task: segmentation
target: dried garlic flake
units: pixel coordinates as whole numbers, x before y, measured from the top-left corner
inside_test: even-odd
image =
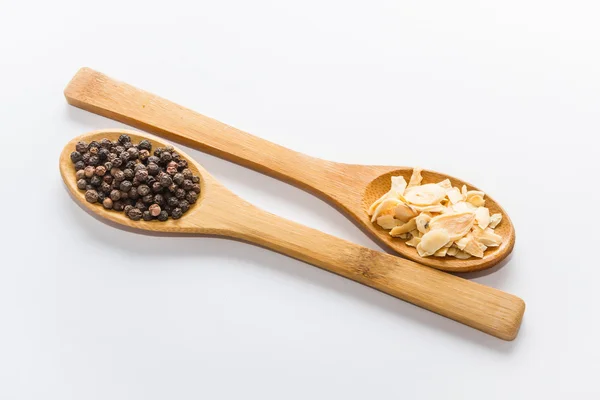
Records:
[[[499,246],[502,242],[502,237],[493,231],[501,222],[503,216],[499,213],[491,214],[485,203],[485,192],[470,190],[464,185],[460,188],[452,186],[451,181],[447,179],[437,183],[423,183],[421,169],[415,168],[408,184],[402,176],[391,177],[391,189],[371,205],[368,211],[371,221],[388,230],[391,236],[406,240],[406,245],[415,247],[420,256],[453,257],[460,259],[467,259],[471,257],[483,257],[487,248]]]

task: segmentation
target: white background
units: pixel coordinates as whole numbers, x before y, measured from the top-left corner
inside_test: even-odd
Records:
[[[599,399],[598,374],[600,354],[598,238],[600,91],[600,7],[597,1],[302,1],[91,2],[58,0],[49,2],[0,1],[0,134],[2,138],[0,193],[0,399],[466,399]],[[349,163],[417,165],[463,178],[490,192],[508,211],[517,229],[517,245],[509,261],[500,269],[467,277],[523,297],[528,305],[521,331],[514,343],[502,341],[295,260],[250,245],[220,239],[147,237],[115,229],[92,218],[73,203],[63,186],[57,166],[59,153],[66,141],[86,131],[123,125],[67,106],[61,91],[81,66],[93,68],[272,141],[318,157]],[[237,194],[272,212],[374,249],[379,247],[332,207],[289,185],[192,150],[190,154]]]

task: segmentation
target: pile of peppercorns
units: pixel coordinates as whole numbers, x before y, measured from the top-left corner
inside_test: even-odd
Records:
[[[131,219],[136,221],[142,219],[146,221],[154,220],[165,221],[169,218],[178,219],[197,201],[200,192],[199,177],[194,175],[188,167],[188,163],[170,147],[158,148],[152,153],[152,144],[147,140],[141,140],[136,146],[131,142],[131,138],[124,134],[115,142],[108,139],[86,143],[82,141],[77,143],[76,150],[69,155],[76,168],[77,187],[81,190],[85,190],[85,199],[90,203],[100,203],[107,209],[124,212]]]

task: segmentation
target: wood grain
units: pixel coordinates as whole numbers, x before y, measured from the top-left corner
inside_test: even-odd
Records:
[[[492,213],[499,212],[505,217],[495,232],[503,237],[502,246],[487,249],[482,259],[473,258],[466,260],[433,257],[423,258],[418,255],[415,248],[406,246],[403,240],[391,237],[388,232],[371,222],[366,210],[373,201],[389,190],[391,174],[409,176],[413,168],[392,166],[372,166],[345,164],[315,158],[291,150],[252,135],[122,82],[117,81],[88,68],[81,68],[64,91],[69,104],[156,134],[166,138],[229,160],[290,183],[319,196],[344,212],[361,228],[385,247],[407,258],[438,269],[455,272],[474,271],[492,267],[509,255],[515,244],[515,233],[513,225],[505,210],[490,197],[486,195],[486,204]],[[469,189],[480,190],[472,185],[450,176],[432,171],[423,171],[424,183],[437,182],[449,178],[455,186],[467,185]]]
[[[518,333],[525,307],[524,301],[513,295],[435,270],[411,261],[369,249],[271,214],[248,203],[225,188],[192,159],[180,150],[176,149],[187,160],[192,171],[201,177],[201,193],[198,201],[180,220],[156,221],[131,221],[123,213],[106,210],[99,204],[90,204],[85,201],[84,192],[77,189],[74,168],[69,156],[78,140],[92,141],[107,138],[114,140],[122,133],[128,133],[135,142],[146,137],[155,147],[169,144],[158,138],[132,131],[120,130],[103,130],[90,133],[74,139],[66,145],[60,157],[59,167],[63,179],[73,198],[94,214],[130,229],[172,233],[214,235],[239,239],[256,244],[295,258],[355,281],[505,340],[513,340]]]

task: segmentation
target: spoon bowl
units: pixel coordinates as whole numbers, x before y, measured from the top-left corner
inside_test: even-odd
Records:
[[[307,156],[254,136],[122,82],[117,81],[99,72],[86,68],[81,68],[65,89],[65,96],[69,104],[156,134],[166,138],[235,162],[293,184],[322,198],[343,211],[368,234],[386,248],[404,257],[437,269],[454,272],[476,271],[492,267],[508,256],[514,247],[515,237],[514,228],[506,212],[486,193],[486,205],[492,213],[500,212],[504,217],[495,232],[503,237],[500,247],[487,249],[483,258],[473,258],[462,260],[451,257],[420,257],[414,248],[407,246],[402,239],[390,237],[389,233],[370,221],[367,211],[371,203],[390,189],[390,176],[402,174],[408,182],[412,168],[342,164]],[[473,186],[453,177],[432,171],[423,171],[424,183],[439,182],[447,178],[456,186],[461,187],[465,183],[470,190],[478,190]]]
[[[372,203],[390,190],[392,176],[403,176],[408,183],[412,174],[412,168],[405,168],[389,167],[395,170],[381,174],[367,184],[362,199],[362,209],[366,217],[361,219],[362,224],[366,227],[384,243],[398,253],[408,258],[442,270],[457,272],[465,272],[485,269],[493,266],[508,256],[514,247],[515,239],[515,232],[514,227],[508,215],[501,206],[485,193],[485,206],[489,209],[490,214],[501,213],[503,217],[502,222],[495,228],[495,233],[501,236],[503,240],[499,247],[489,247],[484,253],[484,258],[472,258],[464,260],[451,257],[429,257],[423,263],[424,258],[419,255],[414,247],[407,246],[404,240],[390,236],[389,231],[385,230],[375,223],[371,222],[367,212]],[[453,187],[461,188],[465,184],[469,190],[480,190],[472,185],[456,178],[443,174],[431,171],[423,170],[421,174],[423,178],[422,184],[437,183],[449,178]]]
[[[447,274],[410,261],[366,248],[284,219],[257,208],[226,189],[197,163],[179,149],[173,149],[188,161],[188,167],[201,179],[201,192],[198,200],[180,219],[163,221],[132,221],[124,213],[106,209],[100,204],[87,202],[83,191],[76,187],[75,168],[70,159],[70,154],[79,140],[89,142],[106,138],[114,141],[122,134],[128,134],[135,143],[143,139],[149,140],[154,148],[168,146],[166,142],[146,134],[125,130],[100,130],[75,138],[66,145],[60,156],[59,166],[62,178],[73,199],[98,216],[125,227],[143,231],[218,236],[246,241],[287,255],[381,291],[505,340],[511,340],[516,337],[525,308],[524,301],[513,295]]]

